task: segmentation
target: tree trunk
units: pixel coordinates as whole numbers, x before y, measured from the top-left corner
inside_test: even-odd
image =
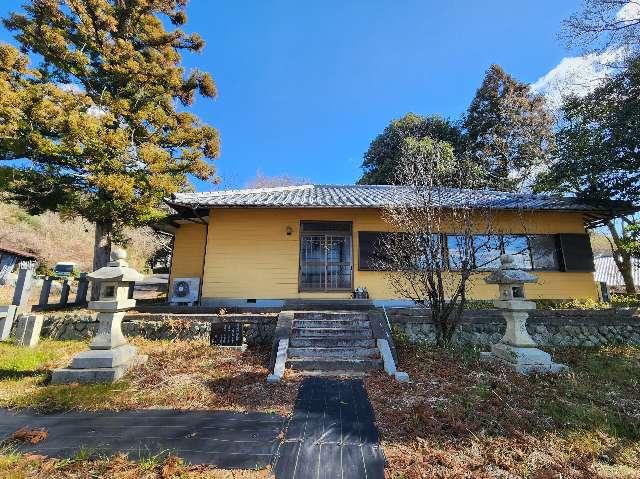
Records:
[[[625,289],[627,293],[636,293],[637,291],[634,283],[632,271],[632,258],[630,254],[626,253],[620,253],[620,262],[616,261],[619,270],[623,278],[625,285]]]
[[[93,259],[93,271],[106,266],[110,259],[113,224],[111,221],[100,221],[95,224],[94,254]],[[95,300],[98,298],[99,290],[94,282],[92,285],[91,299]]]
[[[607,226],[612,236],[613,242],[615,245],[615,250],[612,252],[614,260],[625,284],[625,289],[627,293],[637,293],[633,279],[632,270],[632,256],[621,247],[622,240],[613,222],[609,220]]]

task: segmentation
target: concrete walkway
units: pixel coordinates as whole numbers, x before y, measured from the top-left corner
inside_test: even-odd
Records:
[[[122,451],[127,452],[132,461],[159,454],[173,453],[193,464],[209,464],[222,468],[262,468],[271,463],[279,444],[278,435],[286,424],[286,418],[274,414],[256,413],[237,413],[225,411],[196,411],[150,410],[90,413],[72,412],[50,415],[0,410],[0,439],[6,439],[18,429],[25,426],[46,428],[49,434],[47,439],[35,445],[20,445],[22,451],[30,451],[54,457],[71,457],[82,449],[97,453],[112,454]]]
[[[343,381],[320,378],[308,378],[303,381],[299,391],[293,415],[287,427],[284,441],[278,449],[274,464],[274,471],[277,479],[382,479],[384,475],[384,456],[379,443],[379,436],[373,421],[374,417],[362,380],[347,380]]]

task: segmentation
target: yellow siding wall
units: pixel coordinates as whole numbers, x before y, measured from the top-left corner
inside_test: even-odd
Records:
[[[374,209],[212,209],[210,213],[202,294],[202,298],[245,298],[268,299],[301,298],[347,298],[349,293],[299,293],[298,288],[299,248],[299,227],[301,220],[349,221],[353,222],[354,274],[354,286],[367,286],[372,299],[389,299],[397,297],[387,284],[385,272],[358,271],[358,231],[387,231],[391,229],[381,218],[381,211]],[[574,213],[536,213],[527,214],[503,213],[495,219],[495,229],[503,232],[539,234],[568,233],[584,233],[582,216]],[[596,298],[597,292],[592,273],[538,272],[540,284],[527,285],[527,294],[534,298]],[[497,288],[485,284],[479,274],[472,282],[470,296],[477,299],[489,299],[497,296]],[[182,253],[173,257],[177,268],[184,268],[180,264],[184,257]],[[190,236],[191,251],[195,252],[196,235]],[[294,230],[290,236],[286,235],[287,226]],[[181,242],[176,236],[176,253]],[[198,262],[190,259],[190,264]]]
[[[201,224],[187,223],[181,225],[176,231],[173,248],[171,267],[171,279],[183,277],[202,277],[204,256],[206,239],[206,226]]]

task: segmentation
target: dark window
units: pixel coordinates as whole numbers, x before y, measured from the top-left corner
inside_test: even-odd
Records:
[[[531,235],[529,238],[533,268],[537,270],[559,270],[558,249],[557,240],[555,235]]]
[[[463,266],[463,262],[467,261],[468,265],[467,268],[473,268],[473,244],[471,243],[471,239],[463,235],[447,235],[448,266],[452,270],[461,270]]]
[[[417,257],[415,260],[415,265],[419,270],[426,269],[442,269],[444,265],[444,257],[443,253],[444,249],[444,236],[439,234],[433,234],[429,235],[420,235],[414,236],[418,244]]]
[[[585,234],[559,234],[558,236],[560,247],[563,271],[588,272],[592,272],[595,270],[592,250],[589,235]]]
[[[500,256],[502,253],[500,236],[496,235],[474,235],[475,267],[479,270],[494,270],[500,267]]]
[[[69,273],[73,272],[74,266],[72,265],[56,265],[54,268],[54,272],[61,273]]]
[[[503,235],[503,250],[505,254],[513,255],[514,261],[516,267],[522,269],[532,269],[531,257],[528,239],[526,236],[518,235]]]
[[[365,271],[376,271],[383,270],[382,264],[385,262],[384,255],[384,236],[389,233],[375,232],[367,232],[361,231],[358,235],[359,240],[358,263],[358,269]]]

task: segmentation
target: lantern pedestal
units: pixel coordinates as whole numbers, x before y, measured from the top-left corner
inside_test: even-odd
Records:
[[[530,311],[536,308],[535,302],[527,301],[524,292],[524,284],[534,282],[538,279],[531,274],[516,268],[512,257],[504,254],[501,258],[501,267],[484,280],[489,284],[497,284],[499,288],[500,299],[494,301],[494,306],[500,310],[506,322],[505,334],[499,343],[493,345],[490,353],[482,353],[483,359],[500,361],[515,371],[522,374],[539,373],[555,373],[565,370],[567,366],[553,362],[549,354],[537,348],[536,344],[527,331],[526,324]]]
[[[516,347],[508,344],[498,343],[492,346],[491,353],[485,353],[485,358],[488,359],[498,360],[520,374],[543,373],[558,373],[568,368],[565,365],[553,362],[551,356],[547,353],[535,347]]]
[[[130,268],[124,260],[125,256],[122,251],[117,251],[108,266],[100,269],[88,276],[101,284],[100,299],[89,303],[89,308],[98,312],[97,318],[99,322],[97,334],[89,345],[89,350],[77,354],[67,368],[56,369],[52,375],[51,384],[78,383],[114,382],[123,376],[131,367],[146,362],[148,356],[137,354],[137,348],[128,343],[121,330],[121,324],[126,310],[135,306],[135,300],[128,298],[129,283],[143,278],[136,271]]]

